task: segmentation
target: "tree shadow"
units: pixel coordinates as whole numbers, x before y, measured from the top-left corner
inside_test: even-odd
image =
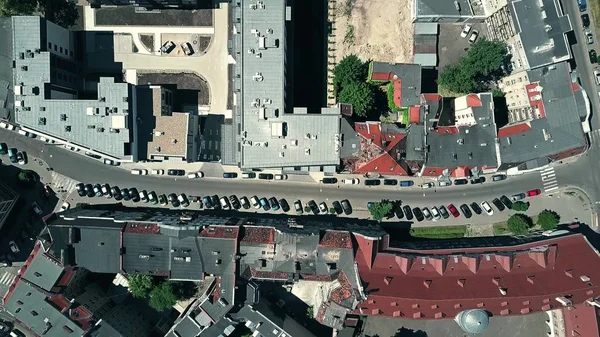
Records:
[[[419,330],[410,329],[403,327],[402,327],[395,333],[393,337],[428,337],[428,335],[425,331]]]
[[[379,121],[380,116],[384,113],[389,111],[387,95],[382,89],[382,86],[377,84],[372,84],[371,87],[373,98],[373,109],[367,113],[366,119],[371,120]]]
[[[179,298],[186,299],[192,298],[196,294],[197,290],[196,284],[193,282],[174,282],[173,285],[174,291],[175,293]]]

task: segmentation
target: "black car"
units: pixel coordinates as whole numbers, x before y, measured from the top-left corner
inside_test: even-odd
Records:
[[[480,178],[475,178],[471,179],[470,183],[473,184],[483,184],[485,181],[485,177],[478,177]]]
[[[273,211],[275,211],[279,210],[280,206],[279,203],[275,197],[272,197],[268,199],[270,206]]]
[[[466,204],[462,204],[460,207],[460,209],[465,217],[467,219],[472,217],[472,213],[469,208]]]
[[[441,205],[439,208],[439,211],[442,217],[445,219],[449,218],[449,214],[445,206]]]
[[[500,197],[500,199],[505,206],[509,209],[512,209],[512,201],[506,196],[504,195]]]
[[[590,62],[593,64],[597,63],[597,54],[595,50],[593,49],[589,51],[589,54]]]
[[[294,203],[295,210],[297,215],[302,215],[303,213],[303,209],[302,202],[300,200],[296,200]]]
[[[128,192],[129,194],[130,199],[135,202],[139,202],[140,200],[139,193],[137,189],[135,188],[130,188]]]
[[[163,45],[160,50],[163,54],[164,53],[168,54],[176,48],[176,46],[174,42],[170,40],[163,44]]]
[[[343,213],[343,210],[340,203],[338,201],[334,201],[332,204],[332,206],[335,211],[338,215]]]
[[[259,179],[266,180],[272,180],[274,178],[273,174],[267,173],[260,173],[258,176]]]
[[[95,196],[95,194],[93,186],[90,184],[86,184],[85,186],[85,190],[87,197],[91,197],[90,198]]]
[[[314,215],[318,215],[320,211],[319,210],[317,205],[314,200],[310,200],[308,203],[309,208],[310,208]]]
[[[211,199],[213,206],[214,209],[221,209],[220,202],[218,195],[215,195],[211,196]]]
[[[121,191],[121,195],[124,201],[129,201],[131,199],[129,194],[129,190],[127,188],[123,188]]]
[[[237,178],[237,173],[231,172],[227,172],[223,173],[223,178]]]
[[[282,198],[283,199],[279,199],[279,204],[284,212],[288,212],[290,209],[289,205],[286,200]]]
[[[211,200],[210,196],[204,196],[202,200],[203,204],[205,208],[212,208],[213,206],[212,200]]]
[[[241,207],[241,205],[237,196],[233,195],[232,194],[229,198],[231,205],[235,210],[239,210]]]
[[[170,169],[166,171],[169,176],[181,176],[185,175],[185,170],[179,169]]]
[[[398,219],[403,219],[404,217],[404,212],[403,212],[401,207],[399,206],[395,208],[394,211],[395,214]]]
[[[123,199],[122,198],[121,190],[116,186],[114,186],[112,187],[111,188],[111,192],[116,201]]]
[[[482,214],[482,210],[480,206],[475,202],[472,202],[470,205],[473,210],[477,215],[481,215]]]
[[[350,202],[346,199],[345,199],[341,201],[341,205],[343,210],[346,215],[350,215],[352,212],[352,208]]]
[[[581,18],[582,22],[584,28],[588,28],[590,25],[590,19],[588,14],[584,14],[580,16],[582,17]]]
[[[377,186],[381,184],[381,181],[378,179],[367,179],[363,181],[366,186]]]
[[[336,184],[338,182],[337,178],[336,178],[326,177],[328,178],[323,178],[322,181],[323,184]]]
[[[411,209],[410,206],[406,205],[403,207],[404,214],[406,218],[406,220],[411,221],[413,218],[413,214]]]
[[[178,199],[176,194],[174,193],[172,193],[167,196],[168,200],[174,208],[175,207],[179,207],[180,205],[180,203]]]
[[[87,194],[85,187],[86,186],[82,183],[78,183],[76,186],[77,191],[79,196],[82,197],[86,196]]]
[[[412,210],[413,213],[417,221],[421,222],[422,221],[425,219],[423,214],[420,208],[416,207],[415,206]]]
[[[398,181],[395,179],[384,179],[384,185],[390,186],[394,186],[398,184]]]
[[[468,184],[468,180],[466,179],[455,179],[453,183],[455,184],[453,185],[464,185]]]
[[[182,193],[178,198],[178,201],[182,207],[189,207],[190,204],[188,199],[186,195]]]
[[[503,203],[498,198],[494,198],[492,201],[493,204],[497,207],[499,211],[504,211],[505,209],[505,207]]]
[[[492,177],[492,181],[494,182],[498,181],[502,181],[506,179],[508,177],[504,174],[496,174],[498,175],[493,175]]]

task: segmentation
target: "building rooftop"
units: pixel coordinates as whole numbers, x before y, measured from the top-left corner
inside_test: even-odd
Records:
[[[35,254],[29,265],[25,270],[22,276],[24,279],[38,286],[46,291],[51,291],[60,278],[63,273],[63,267],[53,258],[42,251]]]
[[[416,12],[417,16],[430,16],[434,17],[441,16],[472,16],[473,12],[468,0],[458,0],[460,11],[457,8],[454,0],[414,0],[413,6],[416,7],[412,10]]]
[[[282,336],[293,337],[314,337],[315,335],[288,315],[280,313],[280,308],[268,304],[266,300],[262,299],[259,303],[252,305],[246,305],[235,315],[246,320],[245,326],[255,334],[257,330],[259,335],[265,337],[278,337]]]
[[[509,9],[516,32],[520,37],[521,43],[526,55],[528,65],[527,69],[532,69],[571,59],[570,47],[565,34],[573,29],[568,16],[563,14],[560,4],[557,0],[514,0],[509,3]]]
[[[130,104],[128,100],[133,87],[126,83],[115,83],[113,78],[101,77],[97,86],[97,97],[93,99],[81,99],[76,96],[78,91],[65,88],[74,88],[84,81],[78,75],[77,65],[74,58],[61,46],[60,53],[55,50],[49,51],[45,43],[47,37],[41,34],[46,31],[55,34],[58,39],[75,41],[74,34],[38,16],[13,17],[13,31],[19,34],[13,34],[13,47],[15,95],[15,110],[16,120],[21,126],[118,158],[131,156]],[[95,85],[88,82],[87,86]]]
[[[377,81],[390,81],[393,83],[394,95],[394,102],[397,107],[407,107],[412,105],[416,105],[420,103],[421,85],[421,67],[419,64],[415,64],[372,62],[371,69],[370,80]]]
[[[177,112],[171,112],[168,107],[170,103],[163,104],[163,96],[171,97],[170,93],[159,87],[151,87],[152,97],[152,112],[155,124],[152,139],[148,144],[148,159],[153,155],[162,156],[170,156],[187,157],[188,141],[187,137],[190,119],[189,113]]]

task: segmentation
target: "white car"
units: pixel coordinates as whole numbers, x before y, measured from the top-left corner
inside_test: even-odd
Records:
[[[588,31],[584,34],[586,35],[586,39],[588,44],[593,44],[593,36],[591,32],[589,31]]]
[[[437,221],[441,219],[441,216],[439,211],[437,207],[433,207],[431,210],[431,213],[433,217],[433,221]]]
[[[259,203],[259,198],[256,196],[252,196],[250,199],[251,204],[255,207],[253,208],[259,209],[261,208],[260,201]]]
[[[473,30],[469,38],[468,42],[472,44],[475,43],[478,37],[479,32],[477,30]]]
[[[357,178],[350,178],[346,179],[343,179],[343,183],[346,184],[358,185],[360,182],[361,181]]]
[[[468,24],[466,25],[465,25],[460,35],[462,38],[466,38],[471,30],[472,26]]]
[[[288,178],[287,174],[275,174],[274,176],[274,180],[284,180],[288,179]]]
[[[494,212],[490,205],[487,201],[483,201],[482,203],[481,201],[481,205],[484,211],[490,216],[494,214]]]
[[[145,169],[132,169],[131,172],[131,174],[136,175],[147,175],[148,173],[149,172]]]
[[[201,171],[197,172],[190,173],[186,176],[190,179],[194,179],[199,178],[205,177],[204,176],[203,172],[199,172]]]
[[[162,169],[155,169],[150,171],[154,175],[164,175],[165,171]]]
[[[66,202],[64,202],[61,206],[60,210],[58,211],[60,212],[70,209],[70,203]]]
[[[432,182],[427,182],[429,183],[423,183],[421,187],[424,189],[429,189],[434,187],[436,185]]]
[[[323,212],[323,214],[328,212],[328,208],[326,203],[324,202],[323,202],[319,204],[319,209],[322,214]]]
[[[596,70],[592,73],[594,73],[595,79],[597,85],[600,85],[600,71]]]
[[[15,241],[10,241],[9,244],[10,250],[14,253],[16,254],[20,252],[20,250],[16,244]]]
[[[111,198],[112,196],[108,185],[104,185],[101,187],[101,191],[103,195],[107,198]]]
[[[119,163],[107,158],[106,158],[103,160],[104,164],[112,166],[117,166]]]

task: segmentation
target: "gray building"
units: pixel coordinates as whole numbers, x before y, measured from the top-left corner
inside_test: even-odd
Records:
[[[0,181],[0,229],[2,228],[5,222],[16,203],[19,197],[19,195],[6,185]]]
[[[85,51],[74,33],[38,16],[12,17],[12,45],[14,65],[13,76],[14,92],[15,120],[20,126],[24,130],[52,140],[119,161],[131,161],[137,158],[135,135],[136,118],[135,87],[127,83],[120,83],[111,77],[94,77],[82,75],[83,66],[82,57]]]
[[[234,95],[233,120],[231,124],[226,124],[223,134],[233,134],[232,144],[222,144],[224,163],[237,165],[243,169],[258,168],[275,168],[292,171],[325,171],[334,172],[339,161],[340,108],[323,108],[321,113],[310,113],[304,108],[292,108],[287,59],[289,44],[286,31],[291,19],[291,8],[282,0],[242,0],[232,4],[233,25],[232,46],[232,54],[236,61],[232,77]]]
[[[412,5],[412,18],[413,22],[428,22],[451,23],[476,22],[482,22],[486,17],[482,3],[486,1],[458,0],[413,0]]]
[[[111,6],[123,6],[132,5],[143,8],[148,9],[167,9],[172,8],[189,9],[198,8],[200,2],[205,2],[202,0],[88,0],[91,6],[96,7],[101,7],[102,5]]]

